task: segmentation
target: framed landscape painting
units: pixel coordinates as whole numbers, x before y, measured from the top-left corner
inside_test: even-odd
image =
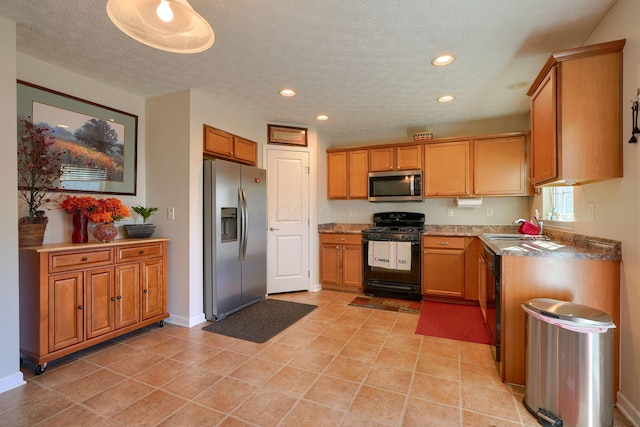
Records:
[[[62,162],[58,187],[58,191],[71,192],[136,195],[137,153],[137,135],[138,117],[134,115],[22,81],[17,82],[17,109],[18,117],[30,117],[34,124],[48,128],[48,135],[56,139],[51,148],[61,154]]]

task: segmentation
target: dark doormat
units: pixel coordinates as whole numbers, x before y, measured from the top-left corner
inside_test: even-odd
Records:
[[[421,302],[380,297],[359,296],[349,303],[350,306],[355,306],[390,311],[394,311],[406,313],[419,314],[421,307]]]
[[[221,321],[209,324],[201,329],[208,331],[244,340],[260,343],[264,343],[296,322],[314,310],[318,306],[274,299],[267,299],[250,306],[230,315]]]

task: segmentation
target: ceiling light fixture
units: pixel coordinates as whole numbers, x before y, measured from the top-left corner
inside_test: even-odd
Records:
[[[296,95],[296,93],[293,89],[287,88],[283,88],[285,89],[281,89],[279,92],[280,95],[286,97],[292,97]]]
[[[451,64],[455,60],[454,56],[448,54],[444,54],[436,57],[431,61],[432,65],[439,67]]]
[[[327,115],[321,114],[317,116],[316,115],[316,119],[322,121],[328,120],[330,118]]]
[[[123,32],[134,39],[149,46],[165,51],[177,53],[196,53],[204,51],[213,45],[215,38],[213,30],[207,21],[193,9],[187,0],[109,0],[106,7],[107,13],[111,21]]]
[[[450,95],[446,95],[439,97],[437,100],[438,102],[445,103],[453,101],[455,98],[454,96]]]

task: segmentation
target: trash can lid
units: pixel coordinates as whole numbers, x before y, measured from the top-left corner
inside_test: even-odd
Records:
[[[608,327],[609,328],[615,327],[610,316],[603,312],[591,307],[570,302],[546,298],[537,298],[526,301],[523,305],[527,308],[541,315],[574,323],[578,326]]]

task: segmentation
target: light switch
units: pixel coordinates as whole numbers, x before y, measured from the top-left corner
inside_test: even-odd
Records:
[[[174,220],[175,218],[175,212],[174,207],[168,207],[167,210],[167,219],[170,220]]]
[[[446,212],[446,216],[449,217],[453,217],[453,208],[447,208]]]

